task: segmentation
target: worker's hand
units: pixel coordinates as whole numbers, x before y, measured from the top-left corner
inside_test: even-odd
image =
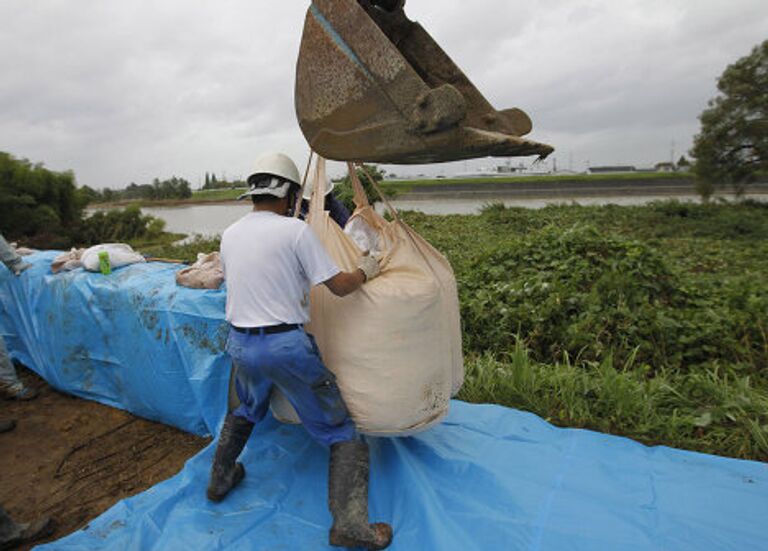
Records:
[[[364,274],[367,282],[378,276],[380,272],[380,268],[379,263],[374,257],[366,254],[366,255],[361,256],[358,262],[358,267]]]
[[[21,261],[23,262],[19,262],[13,266],[12,270],[15,276],[20,276],[23,272],[32,267],[32,265],[26,262]]]

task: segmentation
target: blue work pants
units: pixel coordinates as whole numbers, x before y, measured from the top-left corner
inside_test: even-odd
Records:
[[[302,329],[298,328],[287,332],[271,334],[247,334],[231,329],[226,347],[236,368],[236,390],[241,404],[233,413],[258,424],[266,415],[273,386],[279,388],[294,407],[306,429],[315,440],[326,446],[357,438],[356,430],[338,388],[334,375],[324,366],[315,340]]]

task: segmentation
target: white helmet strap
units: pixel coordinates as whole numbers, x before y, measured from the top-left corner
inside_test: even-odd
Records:
[[[288,195],[291,187],[297,185],[290,181],[273,175],[260,175],[260,177],[256,177],[252,179],[251,188],[249,195],[271,195],[282,199]]]

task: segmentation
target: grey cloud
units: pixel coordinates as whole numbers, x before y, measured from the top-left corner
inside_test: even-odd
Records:
[[[197,1],[35,0],[6,0],[0,4],[0,18],[6,23],[0,41],[0,149],[44,163],[55,169],[74,169],[81,184],[115,187],[175,174],[198,183],[206,170],[243,176],[259,150],[285,150],[303,164],[308,151],[296,123],[293,108],[293,75],[307,2],[268,2],[247,0]],[[519,106],[532,115],[536,128],[532,137],[555,144],[561,168],[572,162],[580,170],[586,162],[650,163],[668,158],[673,140],[679,153],[685,152],[697,128],[697,116],[716,91],[715,80],[724,68],[764,38],[768,15],[761,0],[619,0],[558,0],[526,2],[503,0],[408,0],[408,12],[427,28],[497,107]],[[460,171],[490,160],[427,167],[391,168],[397,173]]]

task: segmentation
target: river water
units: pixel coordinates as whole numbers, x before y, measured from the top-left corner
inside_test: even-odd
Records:
[[[225,204],[215,204],[169,207],[142,208],[144,213],[166,220],[166,231],[191,235],[197,234],[207,236],[219,235],[229,226],[251,210],[251,204],[234,202]],[[649,195],[647,196],[633,196],[554,198],[497,198],[493,202],[503,202],[506,206],[537,209],[553,204],[605,205],[609,204],[624,205],[642,205],[654,201],[675,199],[681,201],[696,202],[700,199],[694,195]],[[393,201],[393,206],[399,210],[412,210],[430,214],[446,215],[451,214],[478,214],[483,206],[489,203],[488,198],[476,199],[468,197],[459,199],[438,198],[427,200],[409,200],[405,198]],[[767,195],[757,196],[762,199],[768,199]],[[378,204],[378,209],[382,212],[382,205]]]

